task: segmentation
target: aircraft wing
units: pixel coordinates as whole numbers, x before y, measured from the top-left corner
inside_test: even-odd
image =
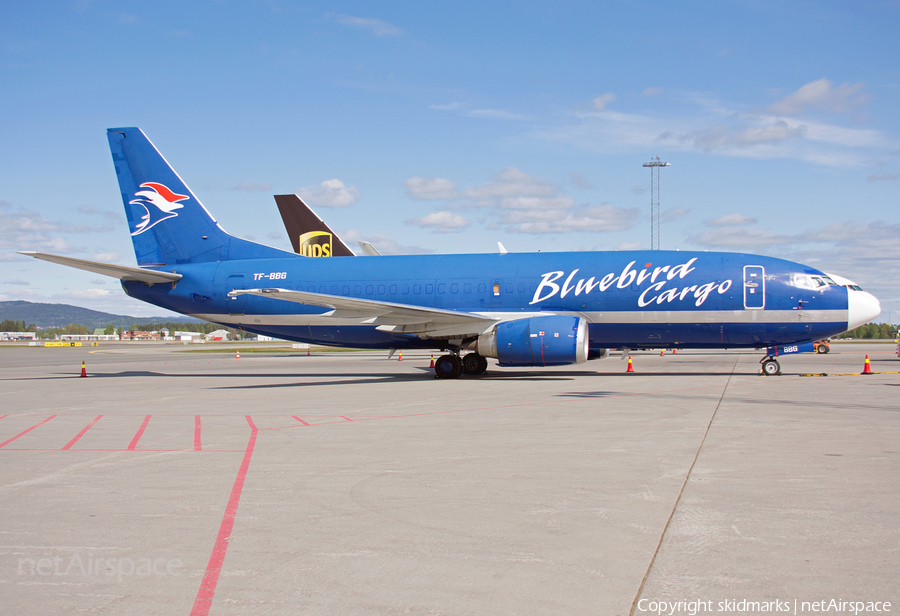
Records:
[[[451,311],[412,305],[402,304],[276,288],[233,290],[228,295],[233,297],[245,294],[328,308],[333,312],[327,315],[337,318],[360,318],[360,324],[377,325],[379,330],[397,333],[417,334],[426,337],[463,337],[481,334],[497,323],[497,319],[466,312]]]
[[[361,240],[357,242],[363,252],[365,256],[381,256],[381,254],[371,243]]]
[[[30,251],[19,251],[20,254],[55,263],[123,280],[143,282],[149,284],[176,282],[182,278],[182,274],[119,265]]]

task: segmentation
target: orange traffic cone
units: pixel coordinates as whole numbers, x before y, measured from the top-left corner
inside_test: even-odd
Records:
[[[402,351],[399,352],[398,361],[402,361],[403,360],[402,355]]]
[[[239,349],[236,353],[236,359],[240,359],[240,356]]]
[[[677,348],[673,348],[672,353],[675,354],[677,353]]]
[[[433,368],[434,366],[434,358],[432,353],[431,358],[430,366],[429,367]]]
[[[87,377],[85,362],[83,360],[82,364],[80,377]]]
[[[307,356],[310,356],[310,348],[312,347],[308,346],[307,349]]]
[[[872,370],[871,369],[869,357],[870,356],[866,355],[864,368],[861,374],[873,374]]]
[[[661,349],[660,354],[660,356],[664,356],[664,349]]]
[[[626,372],[634,372],[631,355],[630,357],[630,354],[628,358],[628,363],[627,367]]]

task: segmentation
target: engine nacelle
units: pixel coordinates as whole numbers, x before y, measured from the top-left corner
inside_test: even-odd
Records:
[[[579,364],[587,360],[589,352],[587,323],[583,318],[571,316],[555,315],[522,319],[500,323],[489,332],[478,337],[476,345],[477,352],[484,357],[496,358],[501,366],[543,366]]]

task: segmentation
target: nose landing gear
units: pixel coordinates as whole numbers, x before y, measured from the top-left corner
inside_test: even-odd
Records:
[[[763,375],[770,376],[776,376],[781,374],[780,365],[777,359],[767,355],[767,356],[760,360],[762,372]]]

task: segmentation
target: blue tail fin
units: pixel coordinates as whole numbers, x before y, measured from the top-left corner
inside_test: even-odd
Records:
[[[107,132],[112,155],[124,204],[138,264],[142,266],[167,265],[258,258],[294,256],[290,253],[234,237],[225,232],[139,128],[110,128]]]

